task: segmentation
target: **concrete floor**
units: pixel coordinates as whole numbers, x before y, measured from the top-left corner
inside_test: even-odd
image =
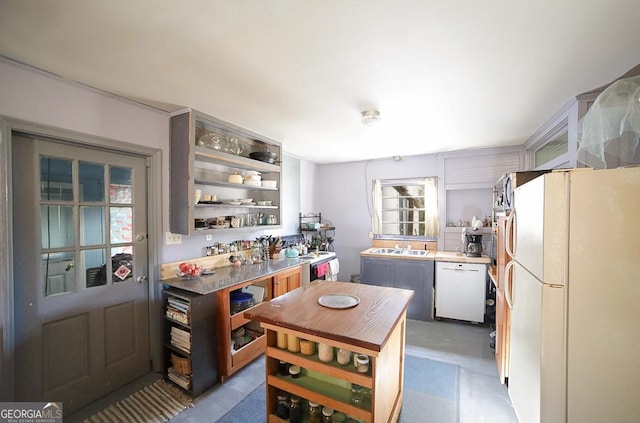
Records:
[[[407,335],[406,352],[414,355],[457,364],[461,366],[460,385],[460,423],[476,423],[480,422],[503,423],[517,423],[517,419],[509,399],[506,386],[499,383],[495,361],[494,351],[489,347],[489,328],[476,325],[443,321],[431,322],[414,321],[410,320],[407,325]],[[254,389],[264,381],[264,359],[262,356],[232,377],[223,385],[217,385],[194,400],[194,407],[187,409],[171,420],[171,423],[199,423],[203,421],[215,422]],[[129,393],[124,389],[65,419],[67,423],[77,422]],[[157,375],[150,375],[129,388],[136,388]]]

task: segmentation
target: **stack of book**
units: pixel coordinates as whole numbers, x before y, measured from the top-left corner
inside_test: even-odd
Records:
[[[190,333],[187,331],[179,328],[175,326],[172,326],[170,331],[171,339],[170,341],[172,345],[180,350],[190,354],[191,339],[190,341]]]
[[[189,390],[191,387],[191,380],[190,376],[184,375],[179,373],[175,371],[173,367],[170,367],[167,372],[167,377],[173,382],[184,389]]]
[[[173,296],[168,297],[168,301],[166,313],[167,317],[187,325],[189,324],[189,302],[183,299]]]

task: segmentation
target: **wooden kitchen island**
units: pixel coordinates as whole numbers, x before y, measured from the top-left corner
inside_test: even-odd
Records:
[[[349,416],[367,422],[397,422],[402,404],[406,317],[407,308],[414,291],[344,282],[317,281],[259,305],[246,312],[244,317],[261,322],[266,332],[266,354],[267,414],[269,422],[285,422],[276,416],[277,396],[281,391],[332,408]],[[358,372],[353,365],[353,355],[347,365],[339,365],[335,358],[330,362],[319,361],[318,344],[329,344],[337,352],[338,348],[369,356],[370,364],[367,372]],[[313,355],[308,355],[279,348],[277,344],[278,332],[301,339],[315,342]],[[358,298],[360,303],[351,308],[341,309],[328,308],[319,304],[317,299],[326,294],[348,294]],[[370,391],[361,405],[351,404],[351,384],[357,384]],[[298,378],[281,375],[279,371],[281,361],[298,366],[302,369]]]

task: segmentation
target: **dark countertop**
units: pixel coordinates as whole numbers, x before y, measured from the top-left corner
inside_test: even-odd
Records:
[[[353,283],[326,281],[314,281],[308,285],[296,289],[252,308],[244,314],[246,318],[320,337],[376,351],[381,351],[400,318],[406,310],[415,292],[410,290]],[[360,304],[348,309],[332,309],[319,305],[318,300],[321,295],[343,293],[357,296],[360,300]]]
[[[288,259],[273,259],[257,264],[242,265],[238,267],[230,266],[223,267],[216,269],[214,275],[205,275],[189,280],[178,277],[173,278],[162,281],[162,284],[199,294],[208,294],[235,285],[251,280],[269,276],[284,270],[302,265],[306,261],[298,259]]]

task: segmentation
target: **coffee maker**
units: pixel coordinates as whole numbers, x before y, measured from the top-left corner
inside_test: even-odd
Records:
[[[466,256],[471,257],[481,257],[483,251],[482,240],[482,234],[465,234],[466,241],[465,250]]]

